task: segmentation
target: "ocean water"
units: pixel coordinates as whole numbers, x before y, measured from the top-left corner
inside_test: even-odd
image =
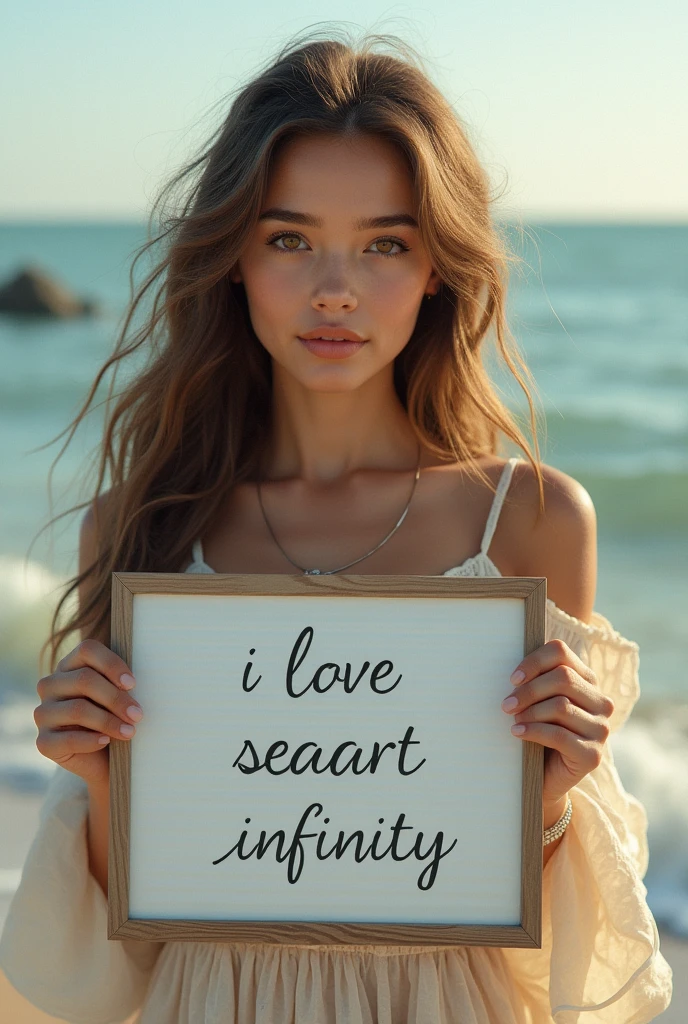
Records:
[[[525,263],[510,279],[509,317],[512,330],[536,378],[546,422],[544,460],[581,480],[595,501],[599,529],[599,573],[596,606],[620,632],[640,644],[642,696],[630,721],[612,741],[622,780],[648,807],[651,860],[646,882],[652,907],[663,922],[688,935],[688,410],[688,225],[547,224],[507,232]],[[67,435],[49,445],[79,409],[98,367],[110,350],[127,303],[131,258],[146,232],[141,224],[0,224],[0,284],[20,266],[33,263],[80,295],[98,300],[102,312],[94,319],[44,323],[0,316],[0,772],[0,784],[41,791],[54,767],[36,751],[32,711],[36,704],[37,651],[47,634],[49,615],[62,582],[76,571],[79,514],[59,521],[51,533],[37,534],[50,516],[86,499],[85,466],[99,440],[103,411],[93,411],[53,471],[51,514],[47,474]],[[500,375],[499,382],[517,405],[519,393]]]

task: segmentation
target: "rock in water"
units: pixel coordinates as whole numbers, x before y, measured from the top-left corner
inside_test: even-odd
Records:
[[[41,316],[68,317],[92,315],[97,311],[96,305],[89,300],[81,300],[48,275],[34,266],[28,266],[20,269],[16,275],[0,286],[0,312]]]

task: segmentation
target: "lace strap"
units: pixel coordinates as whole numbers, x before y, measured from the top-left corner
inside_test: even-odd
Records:
[[[498,520],[504,499],[510,484],[515,465],[522,460],[518,457],[512,457],[505,463],[497,487],[487,521],[480,548],[480,552],[486,555],[488,551]]]

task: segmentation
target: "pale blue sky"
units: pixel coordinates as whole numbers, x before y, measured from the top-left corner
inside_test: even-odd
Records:
[[[500,208],[503,215],[549,218],[647,220],[688,220],[687,66],[688,6],[681,0],[596,0],[554,3],[550,0],[437,0],[426,5],[350,0],[344,5],[312,0],[236,2],[204,0],[0,0],[0,139],[0,218],[146,218],[156,188],[187,156],[193,141],[204,136],[219,116],[209,107],[243,80],[294,32],[326,19],[399,35],[419,48],[437,82],[463,118],[494,184],[508,186]]]

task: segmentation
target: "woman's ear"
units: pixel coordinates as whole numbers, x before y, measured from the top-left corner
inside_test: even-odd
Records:
[[[238,264],[235,264],[230,271],[229,275],[231,282],[236,284],[241,283],[242,279],[241,274],[238,268]]]
[[[440,288],[442,283],[442,281],[438,273],[433,270],[430,275],[424,289],[424,294],[429,295],[436,295]]]

